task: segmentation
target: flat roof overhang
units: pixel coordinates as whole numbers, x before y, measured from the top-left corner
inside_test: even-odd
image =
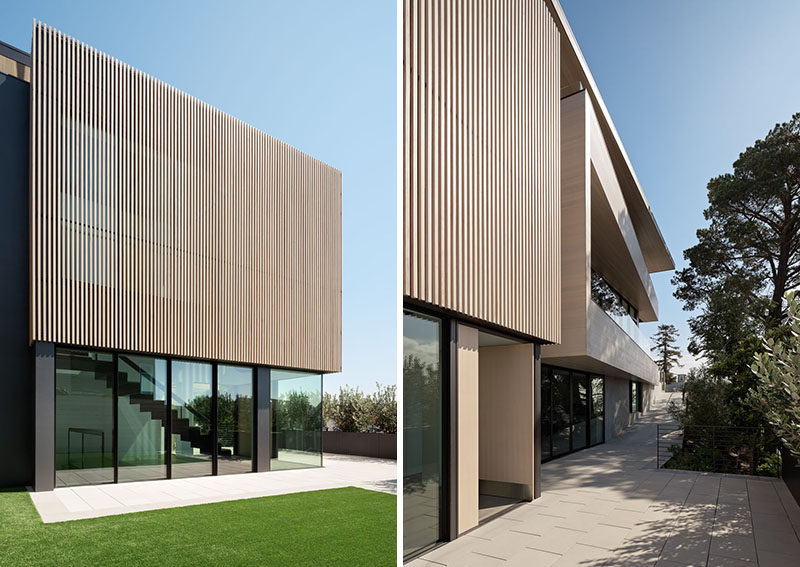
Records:
[[[588,92],[615,168],[637,236],[645,262],[650,273],[673,270],[676,266],[645,195],[606,106],[558,0],[545,0],[561,33],[561,53],[562,97],[583,88]]]

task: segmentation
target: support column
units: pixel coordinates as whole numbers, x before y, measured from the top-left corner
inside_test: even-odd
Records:
[[[457,492],[458,504],[457,531],[459,535],[477,526],[479,521],[479,360],[478,356],[479,334],[476,328],[457,324],[457,402],[458,410],[456,427],[458,448],[457,452],[458,466]]]
[[[255,385],[256,413],[255,417],[254,468],[255,472],[265,472],[270,470],[271,442],[271,436],[270,379],[270,369],[265,367],[256,367]]]
[[[34,491],[52,491],[55,486],[55,350],[54,343],[36,341],[34,345],[34,427],[35,431],[34,458],[35,467],[34,474]]]

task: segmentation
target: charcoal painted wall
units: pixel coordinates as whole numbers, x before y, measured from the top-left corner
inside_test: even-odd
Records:
[[[643,414],[638,412],[630,413],[630,401],[629,380],[621,378],[607,376],[605,394],[605,415],[606,441],[621,434],[624,430],[640,419]],[[649,411],[654,392],[653,385],[642,381],[643,411]]]
[[[33,480],[33,382],[31,374],[31,352],[28,341],[28,279],[29,275],[28,260],[29,227],[28,218],[29,156],[29,84],[0,72],[0,266],[3,275],[0,279],[0,359],[2,366],[0,373],[0,447],[2,463],[0,467],[0,487],[30,485]]]

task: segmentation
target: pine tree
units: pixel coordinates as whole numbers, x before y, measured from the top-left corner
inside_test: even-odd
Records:
[[[678,362],[681,352],[677,345],[677,338],[679,334],[677,328],[673,325],[661,324],[658,328],[658,332],[651,338],[655,344],[651,347],[651,351],[657,354],[656,364],[664,375],[665,384],[673,382],[672,367],[679,366]]]

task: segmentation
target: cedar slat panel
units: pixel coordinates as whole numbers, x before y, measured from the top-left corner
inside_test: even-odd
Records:
[[[403,240],[403,295],[546,341],[560,341],[560,180],[559,31],[544,0],[405,0],[403,32]]]
[[[31,340],[264,365],[331,371],[341,370],[341,172],[223,113],[40,23],[35,23],[32,43],[31,329]]]

